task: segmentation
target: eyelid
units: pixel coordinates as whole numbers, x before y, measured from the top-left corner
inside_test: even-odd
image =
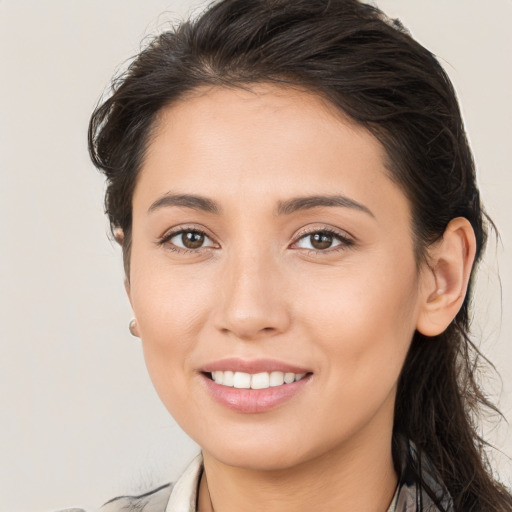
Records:
[[[202,226],[198,225],[190,225],[186,224],[184,225],[179,225],[168,229],[157,239],[156,244],[160,246],[168,245],[168,248],[178,252],[184,252],[197,253],[203,250],[208,250],[214,248],[219,248],[220,246],[216,241],[214,236],[210,234],[209,230]],[[205,246],[195,249],[191,249],[180,247],[170,243],[170,240],[176,236],[185,232],[196,232],[202,234],[212,242],[212,245]]]
[[[342,238],[349,239],[355,241],[355,237],[345,230],[329,225],[322,225],[316,224],[314,225],[310,225],[300,229],[293,237],[295,241],[296,240],[306,235],[321,232],[326,232],[331,233],[338,236]]]
[[[291,247],[295,246],[303,238],[316,233],[327,233],[337,238],[341,241],[341,244],[337,246],[323,250],[314,250],[317,252],[324,253],[333,252],[336,250],[345,249],[355,244],[356,240],[353,236],[346,231],[326,225],[320,226],[317,225],[304,228],[300,230],[294,235]],[[304,249],[301,250],[312,251],[312,249]]]

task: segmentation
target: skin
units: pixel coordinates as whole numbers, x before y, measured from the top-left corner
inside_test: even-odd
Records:
[[[415,329],[431,336],[445,329],[463,301],[474,252],[474,236],[467,220],[454,219],[440,242],[431,248],[428,267],[415,262],[410,206],[402,190],[390,178],[383,147],[369,132],[341,115],[316,95],[300,90],[260,84],[248,90],[225,88],[202,89],[161,112],[136,185],[133,201],[133,241],[127,290],[137,321],[136,329],[142,340],[146,364],[156,390],[171,414],[204,451],[205,474],[200,487],[199,510],[244,511],[385,511],[398,483],[391,458],[391,435],[397,381]],[[205,389],[201,366],[226,357],[275,359],[307,368],[313,373],[299,393],[272,411],[250,414],[233,411],[214,401]],[[279,205],[294,198],[340,195],[362,206],[319,206],[277,214]],[[217,212],[182,205],[163,204],[162,197],[172,194],[189,194],[215,201]],[[180,253],[181,235],[169,236],[183,228],[206,233],[203,246]],[[333,231],[331,247],[313,250],[311,233]]]

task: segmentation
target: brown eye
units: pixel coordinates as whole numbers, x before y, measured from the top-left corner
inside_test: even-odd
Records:
[[[326,233],[315,233],[310,235],[311,239],[311,245],[316,249],[320,250],[324,249],[328,249],[332,245],[334,237],[330,234]]]
[[[176,232],[164,240],[164,243],[168,244],[171,248],[173,247],[177,250],[196,250],[208,247],[215,247],[214,243],[204,232],[197,230],[180,230],[182,231]]]
[[[189,231],[181,233],[181,240],[184,247],[188,249],[195,249],[200,248],[203,244],[205,240],[205,235],[202,233],[194,231]]]
[[[325,251],[340,246],[339,248],[348,247],[353,243],[350,239],[339,234],[327,230],[310,233],[302,236],[294,245],[299,248],[320,251]]]

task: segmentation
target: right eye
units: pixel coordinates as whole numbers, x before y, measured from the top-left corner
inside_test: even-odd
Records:
[[[162,243],[168,245],[169,245],[172,250],[183,251],[195,251],[209,247],[216,247],[216,244],[202,231],[195,229],[183,229],[166,236]]]

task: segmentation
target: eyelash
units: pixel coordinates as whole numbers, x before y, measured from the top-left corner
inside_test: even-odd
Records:
[[[202,250],[214,248],[210,246],[206,247],[201,247],[197,249],[193,249],[178,247],[176,245],[169,243],[171,239],[179,235],[186,233],[196,233],[202,235],[207,238],[213,242],[210,236],[203,230],[198,228],[192,227],[183,227],[176,230],[166,233],[162,238],[157,241],[158,245],[162,246],[166,246],[167,249],[178,253],[185,254],[189,253],[196,254]]]
[[[296,245],[301,240],[316,234],[324,234],[334,237],[332,238],[341,242],[336,246],[325,249],[303,249],[310,253],[324,255],[345,250],[354,245],[354,240],[348,236],[330,228],[316,228],[305,232],[300,233],[296,240],[292,244],[292,246]]]
[[[292,247],[297,244],[303,239],[316,234],[325,234],[331,236],[341,242],[333,248],[321,249],[301,249],[311,253],[323,255],[344,250],[354,245],[354,240],[344,235],[339,232],[329,228],[316,228],[298,235],[295,240],[291,245]],[[189,228],[180,228],[174,231],[168,233],[158,240],[158,245],[163,246],[174,252],[185,254],[196,254],[201,251],[205,250],[209,250],[216,247],[209,246],[192,249],[177,247],[176,245],[169,243],[172,238],[185,233],[194,233],[202,235],[213,242],[211,238],[204,230],[191,227]]]

